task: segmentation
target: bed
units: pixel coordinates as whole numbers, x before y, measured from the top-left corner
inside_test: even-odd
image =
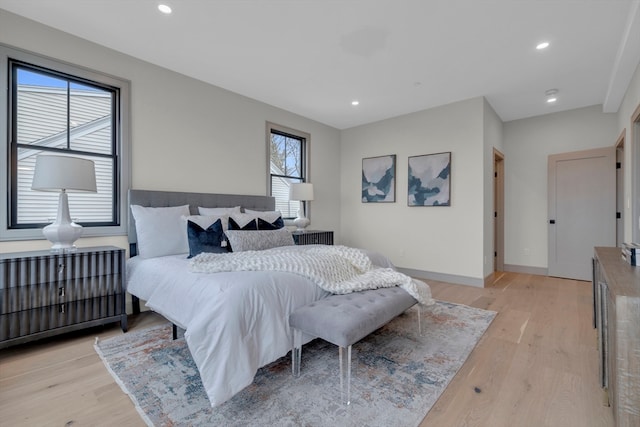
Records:
[[[134,299],[134,308],[139,299],[146,302],[146,306],[185,330],[185,339],[200,373],[203,384],[212,406],[221,404],[252,383],[255,374],[259,368],[284,356],[291,350],[293,338],[289,323],[289,315],[298,308],[337,292],[330,288],[318,286],[318,278],[306,277],[296,270],[264,268],[258,271],[233,270],[209,272],[220,265],[220,257],[230,257],[224,254],[208,253],[192,256],[191,247],[182,253],[176,248],[166,251],[158,250],[177,239],[170,238],[174,223],[162,225],[140,214],[140,209],[147,213],[181,210],[188,215],[199,215],[199,207],[205,207],[215,211],[240,207],[257,218],[265,216],[264,224],[269,225],[274,218],[267,216],[275,211],[275,201],[272,197],[260,196],[129,190],[129,237],[131,258],[127,261],[127,289]],[[262,251],[246,250],[244,258],[276,256],[295,259],[291,256],[321,249],[310,246],[296,247],[291,239],[292,246],[283,245]],[[394,268],[389,260],[378,254],[364,252],[365,261],[388,270]],[[280,228],[272,233],[287,234],[286,228]],[[349,248],[337,247],[333,251],[349,251]],[[241,216],[229,214],[227,220]],[[149,222],[155,226],[149,234]],[[305,337],[305,343],[315,337]],[[200,273],[194,266],[202,266]],[[244,233],[256,236],[262,233]],[[179,227],[187,228],[183,222]]]

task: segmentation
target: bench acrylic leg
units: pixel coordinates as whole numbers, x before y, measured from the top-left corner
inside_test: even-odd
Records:
[[[340,375],[340,380],[341,396],[343,404],[350,405],[350,391],[351,369],[351,357],[352,347],[351,345],[346,348],[340,346],[339,349]],[[345,391],[345,384],[346,386],[346,394]]]
[[[418,323],[418,335],[421,336],[422,336],[421,314],[421,308],[420,304],[416,304],[417,309]]]
[[[293,329],[293,337],[292,360],[292,374],[296,377],[300,376],[301,355],[302,345],[302,331],[297,329]]]

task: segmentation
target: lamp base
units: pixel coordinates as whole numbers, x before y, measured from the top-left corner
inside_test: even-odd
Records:
[[[61,252],[72,251],[76,249],[74,242],[82,235],[82,226],[79,225],[72,222],[68,223],[57,223],[55,222],[43,228],[43,234],[53,245],[50,251],[57,252]]]
[[[76,249],[74,242],[82,235],[83,227],[73,222],[69,216],[68,200],[66,192],[64,190],[60,193],[59,200],[57,219],[51,224],[43,228],[43,234],[53,245],[50,251],[57,252],[63,252],[72,251]]]
[[[297,227],[297,231],[305,231],[305,228],[310,224],[310,220],[304,216],[298,216],[297,218],[293,220],[293,224]]]

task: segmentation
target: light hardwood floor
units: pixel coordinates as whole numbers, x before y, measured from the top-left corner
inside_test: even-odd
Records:
[[[497,311],[498,315],[473,352],[421,425],[433,427],[470,426],[605,427],[614,426],[611,408],[603,406],[603,394],[597,383],[597,351],[595,331],[592,327],[591,283],[512,273],[499,273],[491,287],[483,289],[430,281],[434,298]],[[140,426],[144,425],[129,399],[114,381],[93,349],[94,336],[102,338],[122,333],[115,324],[41,342],[0,350],[0,426]],[[129,318],[132,331],[165,321],[151,312]]]

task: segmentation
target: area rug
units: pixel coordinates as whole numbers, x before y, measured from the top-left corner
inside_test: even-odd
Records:
[[[211,408],[196,367],[184,339],[172,340],[170,324],[132,332],[96,342],[96,350],[119,385],[131,398],[145,423],[155,426],[418,426],[477,344],[495,316],[495,312],[439,301],[434,305],[422,309],[422,335],[418,334],[415,307],[353,346],[352,362],[351,405],[343,406],[340,401],[338,347],[318,339],[303,346],[301,376],[295,379],[291,373],[290,354],[260,369],[251,385],[220,406]]]

